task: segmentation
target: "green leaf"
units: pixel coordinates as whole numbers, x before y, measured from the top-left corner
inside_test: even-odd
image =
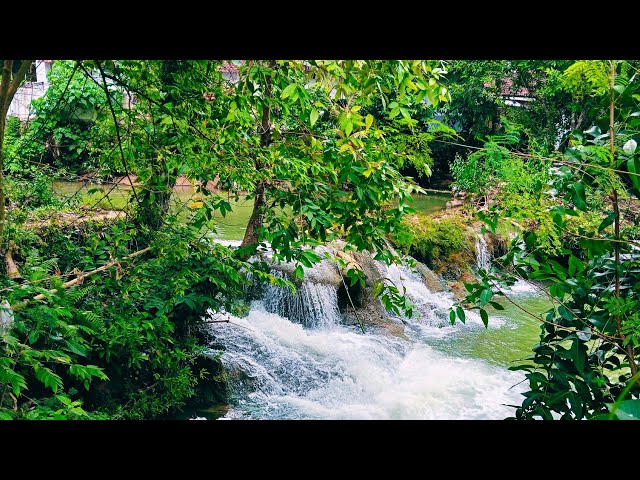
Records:
[[[290,84],[282,90],[281,97],[283,99],[285,99],[291,95],[296,88],[296,84],[295,83],[291,83],[293,84]]]
[[[347,136],[348,137],[351,133],[353,129],[353,125],[351,121],[348,121],[345,127],[345,136]]]
[[[615,220],[616,215],[615,212],[610,212],[601,223],[598,228],[598,233],[602,232],[605,229],[609,226],[612,225]]]
[[[640,420],[640,399],[636,399],[632,400],[626,400],[621,402],[616,410],[616,414],[620,420]]]
[[[384,288],[384,284],[380,281],[378,280],[374,283],[372,292],[375,297],[379,297],[382,292]]]
[[[27,384],[25,379],[22,375],[3,365],[0,365],[0,382],[4,383],[9,382],[13,391],[16,396],[20,394],[21,390],[27,389]]]
[[[34,371],[37,379],[42,382],[45,386],[50,388],[55,393],[57,393],[58,389],[61,389],[63,385],[62,380],[59,376],[46,367],[35,366]]]
[[[465,323],[465,319],[466,320],[464,311],[460,306],[456,307],[456,311],[457,317],[463,322],[461,323]]]
[[[494,309],[499,310],[505,310],[504,305],[503,307],[500,303],[493,301],[489,302],[489,303]]]
[[[74,340],[67,340],[65,343],[67,347],[68,350],[80,356],[86,357],[87,353],[86,348],[76,341]]]
[[[592,126],[587,130],[584,131],[585,134],[590,135],[595,137],[596,136],[601,134],[601,130],[600,128],[596,126]]]
[[[629,155],[632,155],[635,151],[637,147],[637,143],[634,139],[630,139],[625,143],[623,147],[623,151]]]
[[[370,114],[368,114],[365,119],[365,124],[367,129],[369,129],[371,126],[374,120],[373,116]]]
[[[452,310],[450,310],[449,315],[451,325],[454,325],[455,323],[456,316],[454,311]]]
[[[487,313],[486,310],[482,309],[480,309],[480,316],[485,327],[485,328],[489,328],[488,327],[489,318]]]
[[[627,165],[627,171],[628,169],[630,179],[633,185],[636,190],[640,190],[640,162],[637,158],[633,157],[628,160]]]
[[[32,330],[29,335],[28,338],[30,344],[34,344],[38,339],[40,334],[38,330]]]
[[[598,414],[590,418],[589,420],[615,420],[615,415],[610,413],[600,413],[602,414]]]
[[[314,125],[317,121],[319,114],[318,110],[314,108],[311,112],[310,115],[310,124],[313,128]]]
[[[572,254],[569,258],[569,267],[568,272],[570,276],[572,276],[584,270],[584,267],[582,263],[578,258],[573,255]]]
[[[573,193],[572,198],[573,202],[577,209],[587,212],[587,207],[585,191],[583,183],[573,183]]]
[[[489,288],[483,290],[480,295],[480,305],[483,306],[487,304],[491,299],[493,295],[493,291]]]
[[[304,270],[302,266],[303,265],[299,265],[294,269],[293,276],[294,280],[302,280],[304,277]]]
[[[0,420],[12,420],[12,418],[13,418],[9,412],[4,410],[0,410]]]
[[[558,311],[561,316],[567,320],[571,321],[574,317],[573,313],[570,311],[565,307],[561,305],[561,306],[558,307]]]

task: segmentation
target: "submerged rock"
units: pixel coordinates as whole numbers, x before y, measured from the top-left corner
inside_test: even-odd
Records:
[[[459,199],[453,199],[451,200],[446,202],[446,208],[447,210],[451,210],[459,208],[463,206],[464,205],[464,201]]]

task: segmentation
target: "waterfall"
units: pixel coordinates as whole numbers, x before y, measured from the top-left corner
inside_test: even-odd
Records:
[[[514,285],[509,288],[503,289],[504,292],[513,295],[528,296],[536,293],[537,289],[535,283],[529,280],[518,279]],[[515,232],[509,232],[509,240],[513,241],[516,236]],[[515,268],[517,261],[514,255],[513,261],[513,265]],[[523,242],[521,242],[521,246],[518,248],[525,248]]]
[[[403,265],[392,264],[388,266],[380,261],[375,263],[382,276],[392,281],[402,293],[404,288],[406,297],[416,306],[416,317],[413,322],[408,323],[408,328],[416,328],[427,329],[430,335],[440,336],[458,328],[450,327],[449,311],[455,302],[453,295],[448,292],[431,292],[424,282],[420,274]],[[472,310],[466,313],[468,327],[483,326],[480,316]],[[492,319],[493,326],[503,326],[503,320],[498,318]]]
[[[488,249],[487,242],[482,234],[479,234],[476,236],[475,247],[477,254],[477,268],[480,269],[489,270],[491,267],[491,255]]]
[[[294,294],[288,289],[267,284],[262,290],[262,298],[252,302],[248,316],[240,318],[225,314],[231,323],[215,323],[208,326],[214,338],[211,354],[224,345],[221,358],[228,375],[233,406],[224,417],[230,419],[499,419],[514,413],[507,405],[520,404],[524,388],[522,372],[510,372],[504,367],[473,358],[454,355],[447,341],[485,331],[479,316],[474,312],[466,312],[466,324],[449,325],[449,310],[455,301],[450,292],[430,292],[420,274],[403,265],[388,265],[375,261],[369,267],[377,269],[381,277],[393,281],[415,306],[416,316],[405,321],[404,334],[395,337],[383,329],[369,329],[363,335],[357,327],[343,324],[338,305],[337,286],[320,277],[330,275],[329,270],[305,271],[305,279]],[[489,329],[504,327],[505,318],[491,317]],[[274,275],[282,277],[287,274],[273,270]]]
[[[297,293],[292,293],[290,289],[267,284],[264,291],[263,303],[267,311],[289,319],[293,322],[299,323],[308,328],[327,328],[340,323],[342,319],[339,309],[336,287],[332,285],[326,285],[305,280],[297,289]],[[272,274],[281,278],[285,275],[278,271],[271,271]]]
[[[255,300],[246,318],[229,317],[233,324],[212,324],[211,328],[218,341],[226,346],[222,358],[228,372],[234,405],[224,418],[240,419],[500,419],[513,414],[513,409],[506,406],[521,403],[523,384],[510,388],[522,381],[522,374],[475,359],[453,356],[426,343],[410,332],[410,340],[372,332],[361,334],[357,329],[338,325],[328,329],[308,329],[266,309],[263,302]]]

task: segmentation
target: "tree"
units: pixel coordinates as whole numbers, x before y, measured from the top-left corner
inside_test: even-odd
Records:
[[[533,150],[542,154],[548,154],[557,149],[564,149],[572,131],[586,128],[599,114],[603,105],[601,97],[595,94],[601,86],[594,89],[594,84],[584,80],[584,63],[571,60],[506,60],[474,61],[458,60],[450,62],[447,84],[452,94],[452,101],[439,109],[446,122],[457,129],[467,144],[478,146],[489,135],[495,135],[500,130],[501,116],[513,124],[521,126],[520,148]],[[599,75],[590,75],[596,82],[602,79],[601,69]]]

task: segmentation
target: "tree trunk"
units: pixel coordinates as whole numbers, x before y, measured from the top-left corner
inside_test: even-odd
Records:
[[[177,172],[168,170],[165,159],[160,159],[154,165],[154,172],[151,180],[155,183],[146,185],[139,195],[137,222],[146,226],[152,230],[156,230],[160,229],[169,210],[171,194],[177,179]]]
[[[170,168],[167,164],[167,159],[161,157],[152,163],[152,174],[139,195],[137,209],[136,222],[149,228],[153,231],[160,229],[169,210],[171,195],[177,180],[178,168]],[[166,94],[164,104],[175,104],[177,100],[171,87],[176,84],[175,75],[187,68],[185,62],[173,60],[164,60],[161,66],[159,75],[161,84],[160,88],[164,90]],[[171,136],[165,131],[161,125],[156,125],[156,131],[161,132],[155,146],[157,150],[168,149],[172,151],[178,150],[174,145],[170,144],[168,140]]]
[[[265,187],[264,182],[260,181],[256,186],[253,209],[240,247],[245,247],[259,243],[259,237],[257,234],[257,229],[262,226],[264,210],[266,204]]]
[[[264,180],[259,180],[256,185],[253,209],[241,246],[246,247],[259,243],[260,239],[257,233],[258,228],[262,226],[263,220],[264,210],[266,206],[266,186]],[[269,105],[265,102],[262,109],[260,143],[261,149],[266,149],[271,142],[271,110]],[[272,90],[271,77],[266,75],[265,82],[265,100],[270,99],[272,95]],[[257,171],[261,171],[264,167],[259,154],[255,155],[255,167]],[[272,69],[276,69],[276,62],[272,59],[269,64]]]
[[[620,221],[619,200],[614,179],[614,173],[610,171],[611,190],[610,197],[614,214],[614,236],[615,288],[614,295],[619,299],[621,290],[620,269]],[[615,136],[614,109],[615,105],[614,100],[614,90],[616,71],[615,66],[615,62],[611,60],[610,85],[609,126],[610,148],[610,164],[611,168],[615,168]],[[628,343],[625,348],[625,352],[628,359],[632,377],[637,374],[637,368],[633,351],[633,347],[632,343]],[[615,318],[618,335],[625,341],[625,336],[622,332],[622,328],[620,314],[616,314]],[[637,383],[640,387],[640,378]]]
[[[3,243],[3,237],[6,220],[4,184],[4,138],[6,122],[6,116],[11,103],[19,86],[31,67],[32,60],[22,60],[19,68],[16,74],[12,77],[13,60],[3,60],[2,74],[0,82],[0,251],[4,251]]]

